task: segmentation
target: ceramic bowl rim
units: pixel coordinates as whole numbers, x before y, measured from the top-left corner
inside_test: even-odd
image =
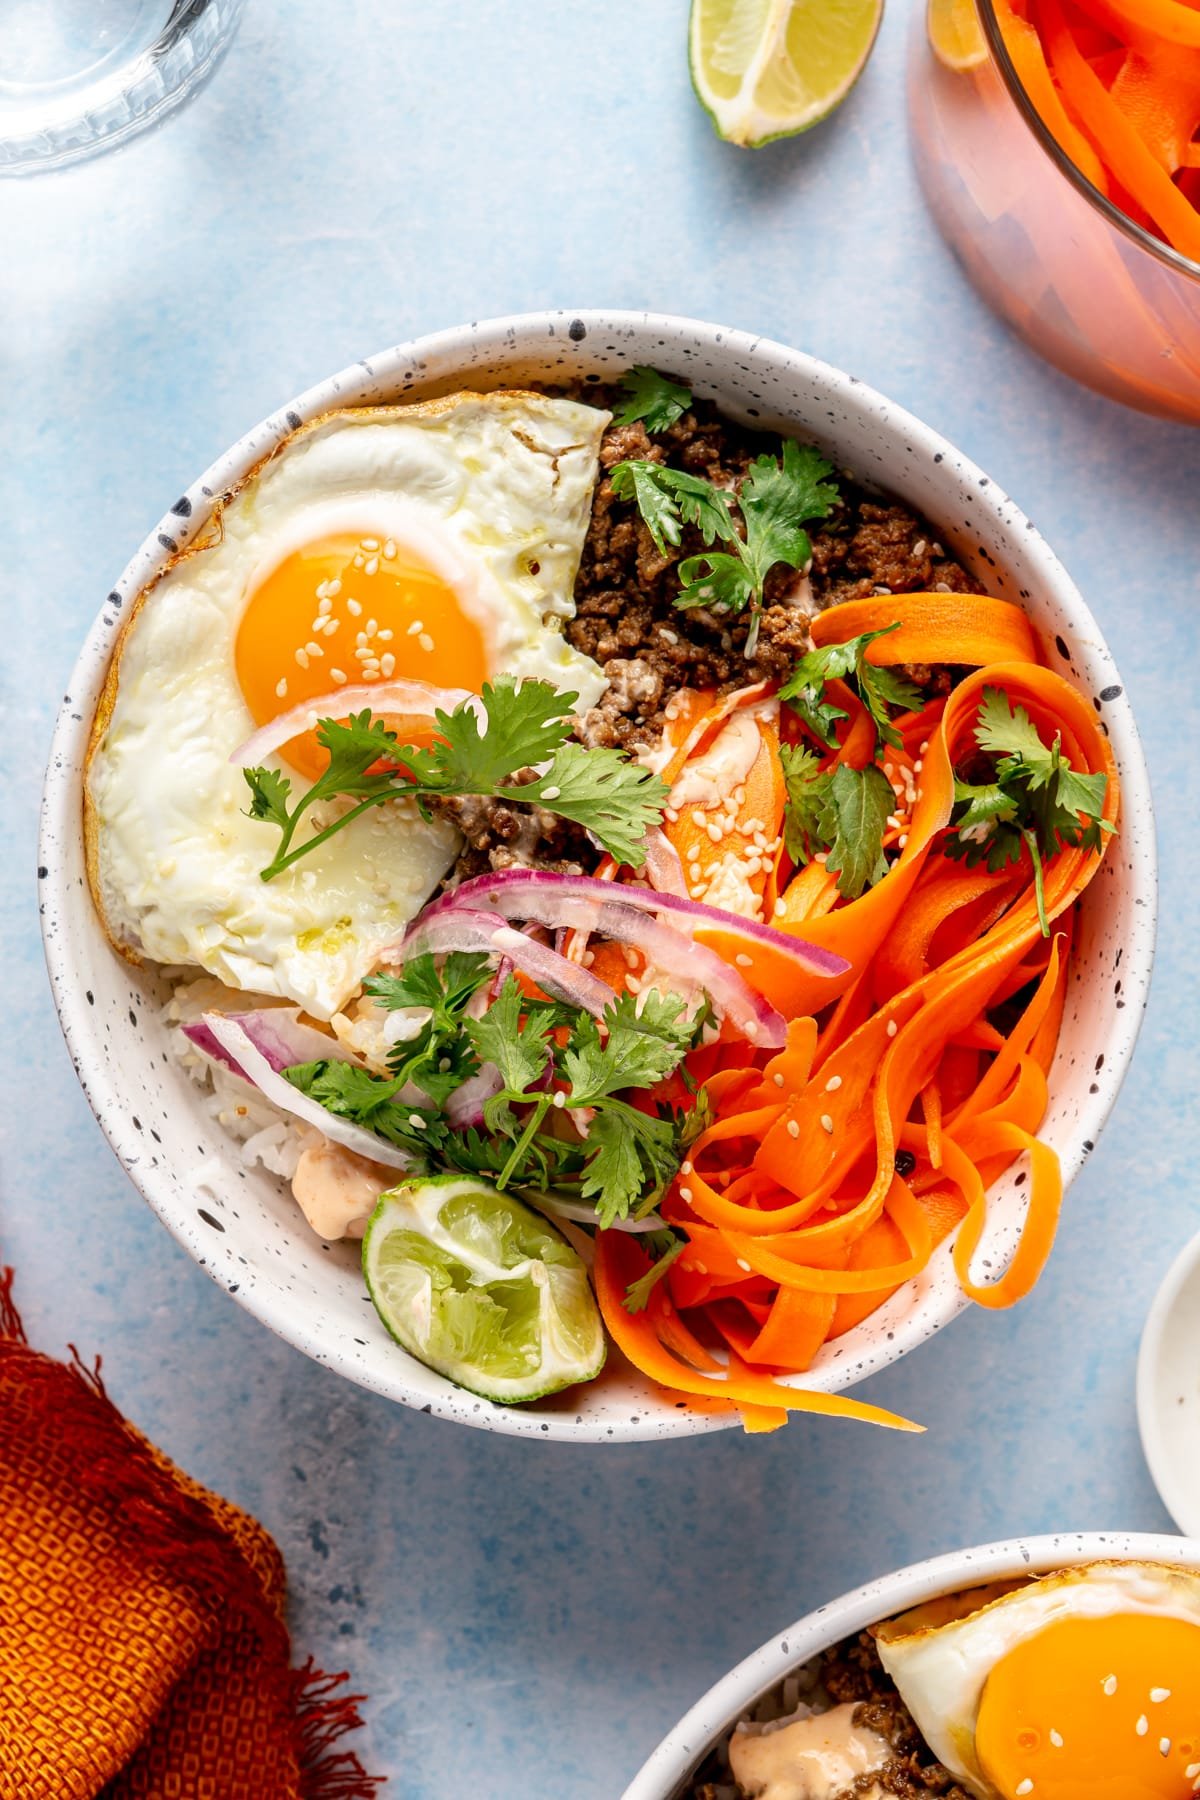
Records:
[[[1178,1474],[1169,1447],[1171,1434],[1162,1426],[1159,1399],[1161,1357],[1167,1326],[1183,1288],[1200,1267],[1200,1231],[1178,1251],[1155,1294],[1143,1328],[1137,1364],[1136,1401],[1140,1437],[1147,1465],[1159,1496],[1182,1533],[1200,1533],[1200,1503],[1192,1498],[1186,1482]]]
[[[819,389],[825,400],[868,423],[890,452],[880,478],[904,498],[904,459],[890,447],[902,439],[916,463],[950,461],[960,482],[979,498],[976,524],[985,538],[1016,528],[1045,588],[1070,616],[1077,636],[1094,657],[1111,659],[1104,637],[1067,572],[1023,511],[949,440],[858,378],[776,340],[681,315],[583,308],[543,310],[457,326],[398,344],[314,384],[246,432],[192,484],[137,548],[86,634],[55,724],[42,799],[39,857],[44,949],[60,1023],[87,1099],[109,1143],[146,1201],[193,1260],[198,1260],[166,1174],[147,1166],[110,1069],[89,1051],[90,1009],[71,972],[71,894],[52,846],[78,829],[81,774],[94,700],[121,629],[123,605],[203,526],[209,505],[298,425],[338,405],[356,404],[345,391],[388,380],[403,400],[402,371],[444,360],[457,362],[469,387],[473,347],[501,359],[508,350],[534,363],[547,360],[554,335],[688,335],[692,342],[724,357],[731,351]],[[431,1400],[404,1379],[407,1358],[396,1351],[397,1376],[377,1379],[324,1339],[289,1298],[257,1282],[241,1285],[235,1298],[263,1324],[311,1358],[396,1401],[481,1428],[541,1439],[616,1443],[693,1435],[737,1424],[736,1415],[641,1408],[636,1416],[578,1421],[569,1413],[480,1405],[459,1390]],[[1131,868],[1138,907],[1131,906],[1132,941],[1126,966],[1128,991],[1139,992],[1119,1048],[1110,1055],[1103,1092],[1085,1101],[1062,1160],[1064,1188],[1074,1179],[1115,1104],[1134,1051],[1154,957],[1157,909],[1156,853],[1151,831],[1132,853]],[[946,1325],[969,1303],[960,1294],[942,1304],[935,1322],[915,1306],[884,1343],[870,1348],[849,1370],[815,1370],[810,1385],[837,1391],[887,1367]],[[1144,754],[1131,708],[1114,716],[1112,736],[1121,769],[1124,808],[1153,817]],[[225,1286],[210,1261],[205,1272]]]

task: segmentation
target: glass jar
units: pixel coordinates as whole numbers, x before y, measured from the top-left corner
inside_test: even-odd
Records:
[[[1124,215],[1071,164],[1042,122],[1017,77],[990,0],[974,0],[987,53],[977,65],[957,72],[939,60],[927,40],[924,4],[914,5],[908,76],[911,137],[920,183],[941,230],[980,292],[1032,347],[1065,372],[1113,399],[1163,417],[1200,423],[1200,267]]]

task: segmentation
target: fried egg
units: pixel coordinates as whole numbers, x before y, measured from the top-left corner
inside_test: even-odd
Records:
[[[876,1629],[880,1657],[931,1750],[978,1800],[1182,1800],[1200,1788],[1200,1572],[1168,1565],[1108,1562],[1080,1566],[1012,1587],[994,1597],[970,1593],[923,1608]]]
[[[252,731],[294,706],[350,685],[402,678],[473,691],[500,672],[543,679],[592,707],[605,686],[602,672],[564,640],[608,412],[530,393],[459,394],[428,403],[333,413],[298,431],[219,505],[213,532],[139,596],[117,649],[93,728],[84,804],[89,878],[108,935],[124,954],[197,966],[233,987],[289,999],[320,1019],[338,1011],[389,942],[429,896],[457,852],[458,836],[446,822],[425,822],[410,802],[396,800],[363,815],[268,884],[259,878],[279,842],[275,827],[248,819],[246,780],[230,758]],[[268,761],[291,778],[293,800],[306,791],[328,760],[312,733],[303,733]]]

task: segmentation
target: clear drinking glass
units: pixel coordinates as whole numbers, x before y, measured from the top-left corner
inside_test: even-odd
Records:
[[[983,296],[1036,350],[1070,375],[1116,400],[1160,416],[1200,423],[1200,265],[1175,251],[1120,212],[1065,157],[1024,92],[1003,42],[991,0],[974,0],[988,53],[977,67],[957,73],[940,62],[927,41],[923,4],[914,4],[908,79],[911,134],[919,177],[939,227]]]
[[[231,37],[245,0],[0,0],[0,175],[27,174],[77,161],[125,140],[181,102],[203,81]]]

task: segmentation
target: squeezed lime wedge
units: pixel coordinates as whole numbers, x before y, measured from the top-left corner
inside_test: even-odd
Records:
[[[692,0],[689,47],[692,82],[719,135],[735,144],[752,147],[808,129],[832,112],[853,86],[870,55],[883,11],[883,0]]]
[[[450,1175],[405,1181],[380,1197],[363,1241],[363,1269],[370,1296],[386,1328],[408,1352],[459,1385],[488,1399],[508,1404],[530,1401],[597,1376],[605,1360],[605,1334],[581,1258],[545,1219],[516,1198],[473,1179]]]

